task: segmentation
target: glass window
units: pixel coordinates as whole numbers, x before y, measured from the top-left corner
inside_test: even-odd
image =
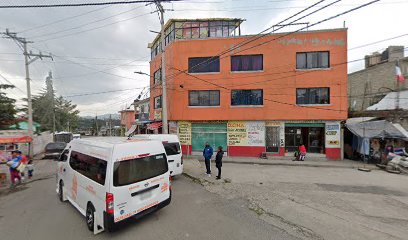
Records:
[[[330,104],[330,92],[329,88],[300,88],[296,89],[296,104]]]
[[[219,106],[220,104],[220,91],[218,90],[203,90],[197,91],[199,90],[189,91],[189,106]]]
[[[160,83],[162,79],[161,74],[161,68],[158,69],[158,70],[154,72],[154,84]]]
[[[122,186],[131,184],[146,180],[163,174],[168,171],[168,165],[165,153],[161,154],[128,160],[115,162],[114,167],[113,186]]]
[[[218,56],[216,57],[207,57],[189,58],[188,61],[189,69],[188,73],[196,73],[215,72],[219,72],[220,70],[220,61]]]
[[[101,159],[81,153],[80,152],[72,151],[71,154],[69,162],[72,169],[73,169],[82,175],[100,184],[104,185],[105,183],[106,174],[107,162]]]
[[[327,52],[313,52],[297,53],[296,56],[296,68],[299,69],[306,69],[325,68],[329,68],[329,52],[325,51]]]
[[[157,109],[162,108],[162,97],[161,95],[159,96],[154,98],[154,109]]]
[[[166,153],[168,156],[180,154],[181,152],[180,144],[176,142],[174,143],[172,143],[164,142],[163,145],[165,149]]]
[[[231,93],[231,105],[263,105],[263,90],[232,90]]]
[[[254,71],[263,70],[263,55],[243,55],[239,56],[231,56],[231,71]]]

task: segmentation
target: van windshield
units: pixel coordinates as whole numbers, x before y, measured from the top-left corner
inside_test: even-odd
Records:
[[[114,163],[114,167],[113,186],[122,186],[132,184],[164,174],[168,171],[167,159],[165,153],[161,154],[144,157],[128,160],[120,161]]]
[[[181,153],[180,148],[180,144],[176,142],[174,143],[172,143],[164,142],[163,145],[165,149],[166,153],[168,156],[180,154]]]

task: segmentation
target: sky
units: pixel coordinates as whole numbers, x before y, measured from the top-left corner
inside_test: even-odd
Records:
[[[17,32],[19,36],[33,42],[27,47],[34,52],[51,53],[54,59],[37,60],[30,65],[32,93],[37,95],[45,86],[45,79],[49,71],[52,72],[54,84],[57,94],[63,96],[78,106],[82,116],[110,113],[115,113],[130,106],[133,101],[144,89],[142,96],[148,96],[148,90],[143,88],[149,86],[149,76],[134,74],[135,70],[149,73],[150,50],[146,47],[157,35],[151,31],[160,31],[160,22],[154,6],[140,3],[124,5],[80,7],[50,8],[0,9],[0,33],[8,28],[10,32]],[[408,47],[408,30],[405,17],[408,9],[408,0],[383,0],[371,5],[310,28],[311,30],[348,27],[348,61],[362,58],[366,55],[376,51],[381,52],[391,45],[402,45]],[[241,33],[245,35],[256,34],[318,1],[314,0],[259,0],[255,1],[241,0],[187,0],[163,4],[165,10],[165,20],[172,18],[209,18],[213,17],[242,18],[246,20],[241,26]],[[17,99],[20,106],[23,102],[19,100],[27,95],[24,65],[24,57],[21,50],[14,41],[0,37],[0,84],[11,83],[17,87],[7,92],[9,97]],[[369,0],[343,0],[302,20],[311,24],[371,1]],[[56,2],[49,0],[3,0],[0,5],[51,4]],[[353,72],[364,68],[364,61],[359,61],[348,65],[348,72]],[[58,3],[93,2],[103,2],[103,0],[71,0]],[[300,26],[292,26],[280,30],[285,32],[296,31]],[[336,0],[326,0],[316,6],[322,7]],[[89,95],[83,94],[108,92],[108,93]],[[385,40],[402,35],[406,35],[390,40]]]

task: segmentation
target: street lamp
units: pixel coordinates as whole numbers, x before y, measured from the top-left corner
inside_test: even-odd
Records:
[[[146,75],[151,77],[151,75],[143,72],[141,71],[135,71],[134,73],[142,75]]]

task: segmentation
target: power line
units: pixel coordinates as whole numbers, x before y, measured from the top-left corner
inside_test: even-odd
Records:
[[[89,11],[76,15],[68,17],[55,21],[49,23],[34,27],[26,29],[18,33],[24,33],[30,31],[40,29],[49,26],[66,21],[72,19],[79,17],[95,12],[100,11],[109,7],[110,6],[106,6],[104,7]]]
[[[24,94],[25,94],[25,92],[11,82],[4,76],[0,73],[0,77],[6,81],[8,83],[13,86],[17,89]]]
[[[36,42],[43,42],[57,39],[64,38],[69,36],[76,35],[78,34],[87,32],[99,29],[109,26],[119,23],[135,19],[144,16],[152,14],[150,13],[147,13],[139,15],[133,17],[117,21],[107,24],[92,28],[81,31],[68,34],[55,37],[47,39],[41,39]]]
[[[314,23],[305,27],[303,27],[295,31],[284,34],[270,40],[265,41],[259,44],[243,49],[239,50],[233,53],[235,54],[252,49],[266,44],[267,43],[271,42],[301,31],[310,27],[315,26],[324,22],[328,21],[346,14],[357,10],[362,8],[380,1],[381,0],[373,0],[373,1],[360,5],[357,7],[348,10],[338,14],[322,20]],[[185,73],[189,70],[187,69],[182,71],[173,77],[173,78],[181,74],[181,73]],[[221,58],[225,58],[229,56],[223,56],[225,57],[221,57]],[[203,66],[207,66],[210,62],[206,64]],[[261,37],[267,36],[266,34]],[[214,61],[216,60],[212,60],[212,62]]]
[[[138,1],[119,1],[105,2],[81,3],[61,4],[48,4],[28,5],[0,5],[0,9],[15,8],[49,8],[68,7],[78,7],[91,6],[112,5],[124,5],[128,4],[147,3],[154,3],[154,1],[152,0],[140,0]],[[161,2],[162,2],[183,1],[181,0],[161,0]]]
[[[76,97],[87,96],[91,95],[95,95],[108,93],[119,92],[132,90],[141,89],[147,88],[145,87],[139,87],[137,88],[132,88],[124,89],[114,90],[98,92],[88,93],[77,94],[62,96],[67,98]]]
[[[263,34],[276,26],[281,24],[290,19],[299,15],[317,5],[325,1],[326,0],[321,0],[317,2],[302,10],[275,24],[269,27],[257,34],[246,40],[242,41],[232,48],[221,52],[218,54],[203,62],[197,64],[190,68],[191,69],[195,69],[197,67],[201,65],[207,66],[209,64],[213,62],[219,57],[228,53],[232,52],[237,49],[241,47],[268,35],[269,33],[274,32],[278,30],[283,28],[285,26],[282,26],[277,29],[265,34]],[[322,7],[319,9],[312,12],[289,23],[290,24],[302,19],[313,14],[330,6],[342,0],[338,0],[336,1],[331,3],[327,5]],[[188,69],[187,69],[183,71],[184,72],[190,70]],[[181,71],[180,73],[175,76],[181,75]],[[172,77],[176,77],[174,76],[169,76]]]
[[[116,17],[120,15],[126,14],[126,13],[130,12],[145,6],[139,6],[129,10],[118,13],[110,16],[93,21],[83,24],[79,25],[75,27],[69,28],[54,32],[50,33],[48,33],[31,37],[32,38],[40,38],[44,36],[48,36],[57,34],[73,30],[96,23],[100,22]]]

